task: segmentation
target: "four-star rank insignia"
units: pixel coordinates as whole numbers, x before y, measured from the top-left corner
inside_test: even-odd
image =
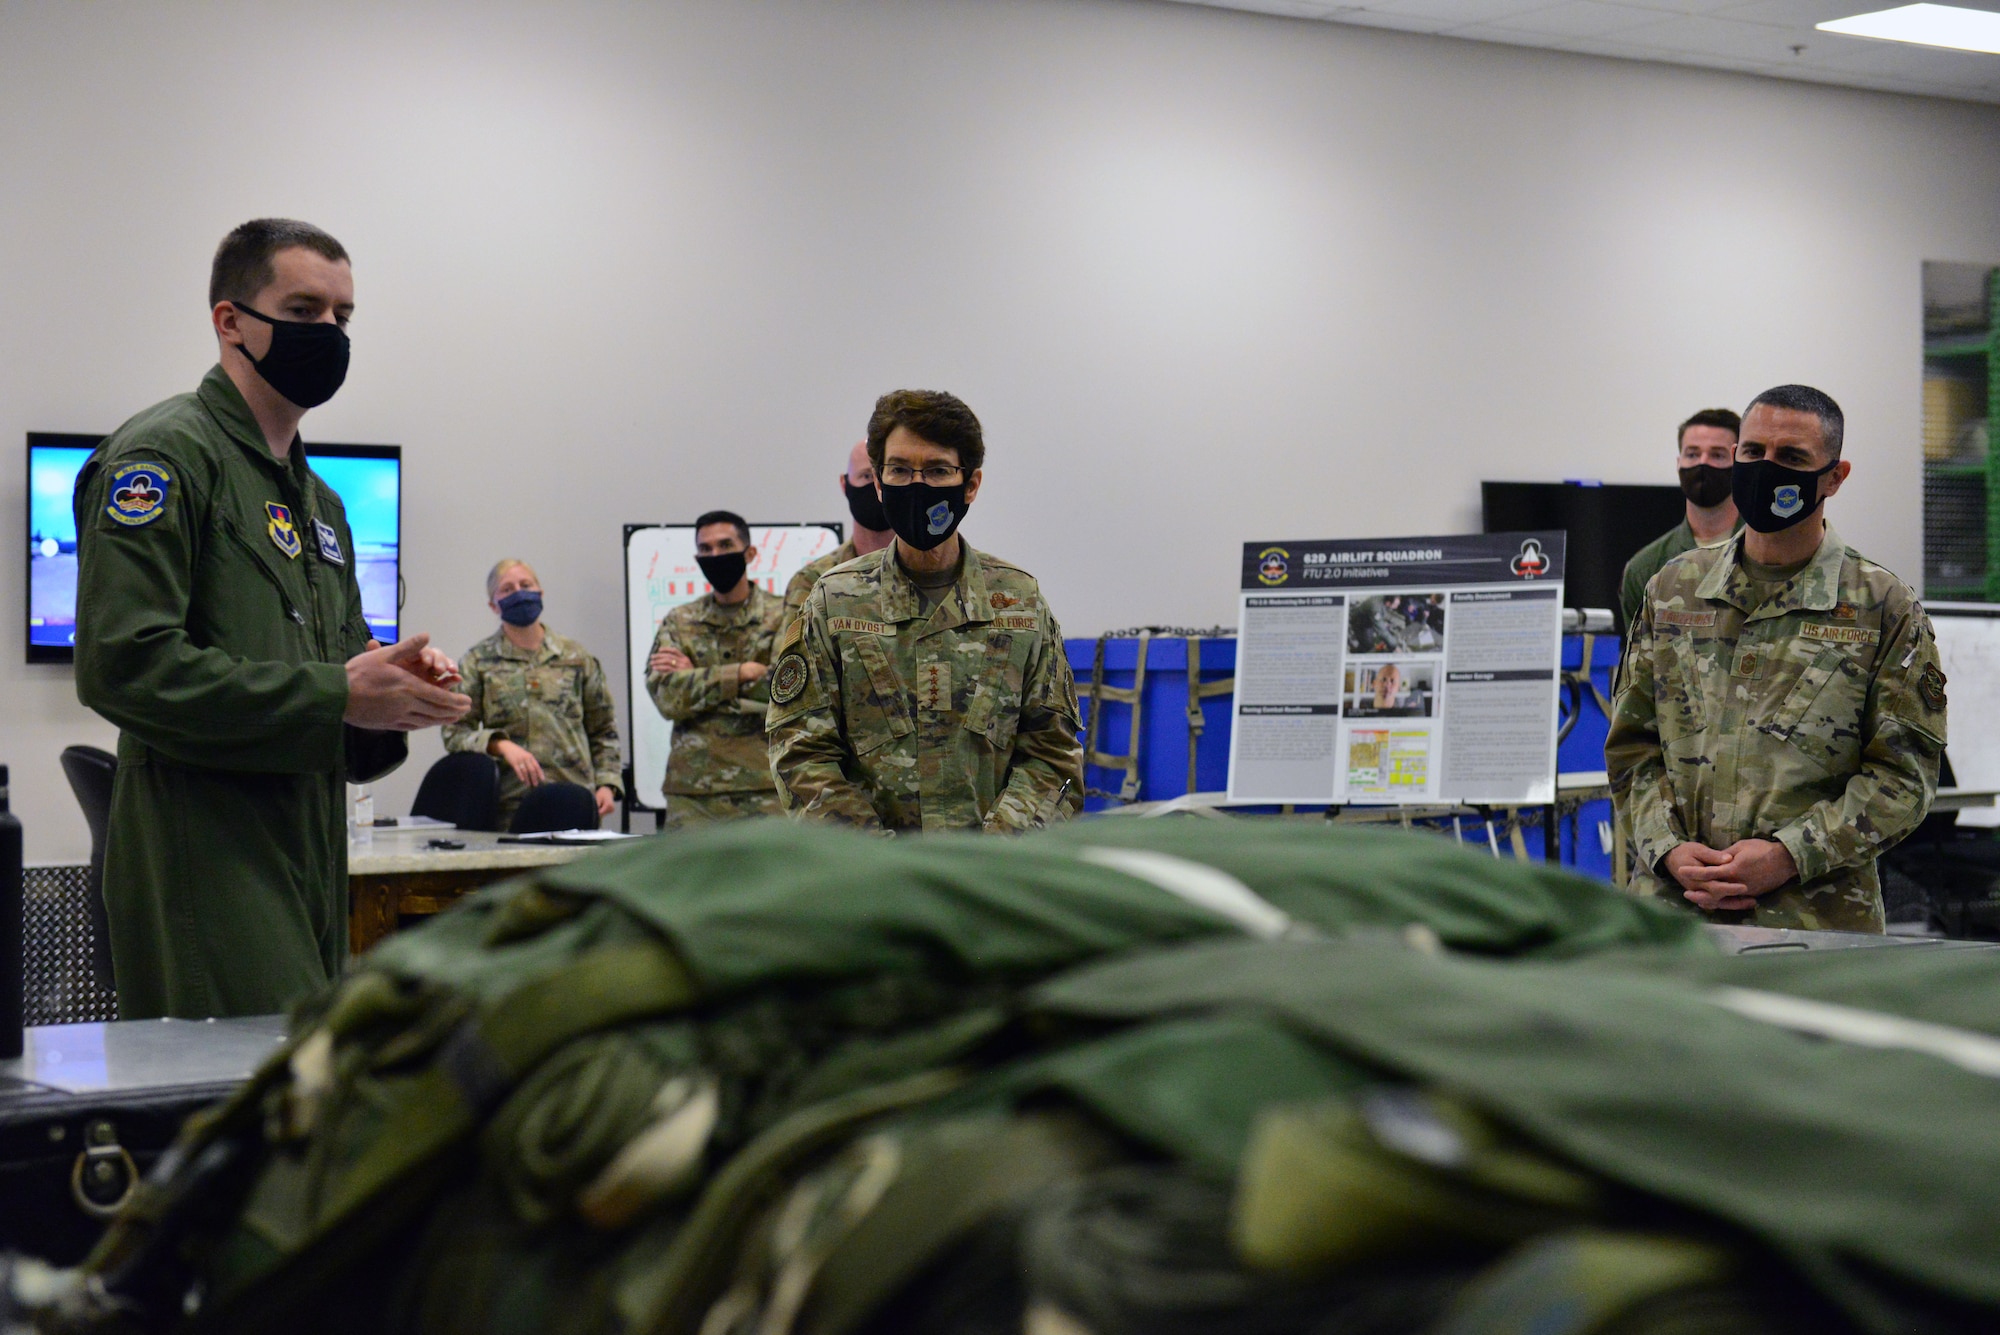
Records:
[[[797,653],[789,653],[782,656],[771,678],[771,698],[774,703],[781,705],[787,704],[796,699],[804,690],[808,676],[808,668],[803,656]]]
[[[158,520],[166,511],[166,502],[172,482],[171,474],[158,463],[127,463],[113,470],[105,513],[111,520],[128,527],[140,527]]]
[[[267,502],[264,508],[269,518],[267,530],[275,546],[290,559],[295,559],[302,553],[302,540],[293,522],[289,507],[273,502]]]

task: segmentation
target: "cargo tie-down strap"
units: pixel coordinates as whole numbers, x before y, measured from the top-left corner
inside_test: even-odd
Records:
[[[1189,731],[1187,792],[1197,792],[1197,751],[1205,723],[1202,700],[1234,691],[1234,677],[1207,682],[1201,681],[1201,642],[1208,638],[1234,638],[1234,631],[1222,626],[1201,629],[1167,626],[1147,626],[1107,632],[1096,639],[1088,698],[1091,707],[1085,731],[1085,765],[1120,772],[1124,776],[1117,791],[1086,787],[1085,794],[1128,804],[1139,799],[1142,785],[1141,750],[1143,697],[1151,641],[1156,635],[1187,640],[1188,699],[1186,708]],[[1138,643],[1133,684],[1129,687],[1115,687],[1105,684],[1105,653],[1108,640],[1137,638]],[[1101,708],[1106,701],[1129,705],[1131,712],[1127,752],[1119,753],[1105,750]]]

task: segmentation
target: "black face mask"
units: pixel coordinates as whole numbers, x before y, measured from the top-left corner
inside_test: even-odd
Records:
[[[1703,464],[1678,469],[1679,485],[1686,499],[1699,508],[1711,508],[1732,497],[1732,468]]]
[[[843,486],[850,512],[856,524],[861,528],[879,532],[888,530],[890,526],[884,507],[873,485],[857,487],[843,479]]]
[[[881,493],[888,523],[899,538],[917,550],[928,551],[945,542],[955,531],[967,510],[967,482],[948,487],[936,487],[920,480],[899,486],[882,485]]]
[[[731,552],[714,555],[696,555],[696,561],[716,594],[729,594],[743,579],[747,569],[747,552]]]
[[[240,303],[233,303],[238,311],[265,323],[272,328],[272,342],[263,359],[253,358],[244,345],[238,349],[273,390],[301,409],[312,409],[331,399],[343,385],[350,359],[350,339],[344,330],[331,323],[274,320]]]
[[[1815,471],[1791,469],[1766,459],[1748,462],[1737,461],[1732,470],[1732,492],[1739,514],[1747,526],[1761,533],[1777,532],[1791,527],[1807,518],[1818,509],[1822,499],[1818,494],[1817,479],[1837,466],[1837,461]]]

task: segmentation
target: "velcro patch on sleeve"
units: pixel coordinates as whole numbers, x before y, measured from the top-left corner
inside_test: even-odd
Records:
[[[140,527],[156,521],[164,514],[172,480],[171,474],[157,462],[125,464],[114,469],[110,479],[105,514],[118,524],[128,527]]]
[[[893,624],[841,616],[829,618],[828,627],[831,633],[849,632],[885,636],[892,636],[897,632]]]
[[[1667,608],[1657,608],[1654,617],[1655,624],[1698,628],[1713,627],[1717,621],[1716,609],[1687,610]]]
[[[997,628],[1011,630],[1036,630],[1039,625],[1039,618],[1032,615],[1001,615],[993,618],[993,623]]]
[[[1813,641],[1865,645],[1877,645],[1880,640],[1880,629],[1818,623],[1808,623],[1801,626],[1799,632],[1801,638]]]

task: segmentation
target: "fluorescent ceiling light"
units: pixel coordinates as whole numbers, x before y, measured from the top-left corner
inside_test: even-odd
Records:
[[[1849,35],[1978,52],[2000,54],[2000,13],[1928,3],[1918,3],[1816,24],[1819,30]]]

